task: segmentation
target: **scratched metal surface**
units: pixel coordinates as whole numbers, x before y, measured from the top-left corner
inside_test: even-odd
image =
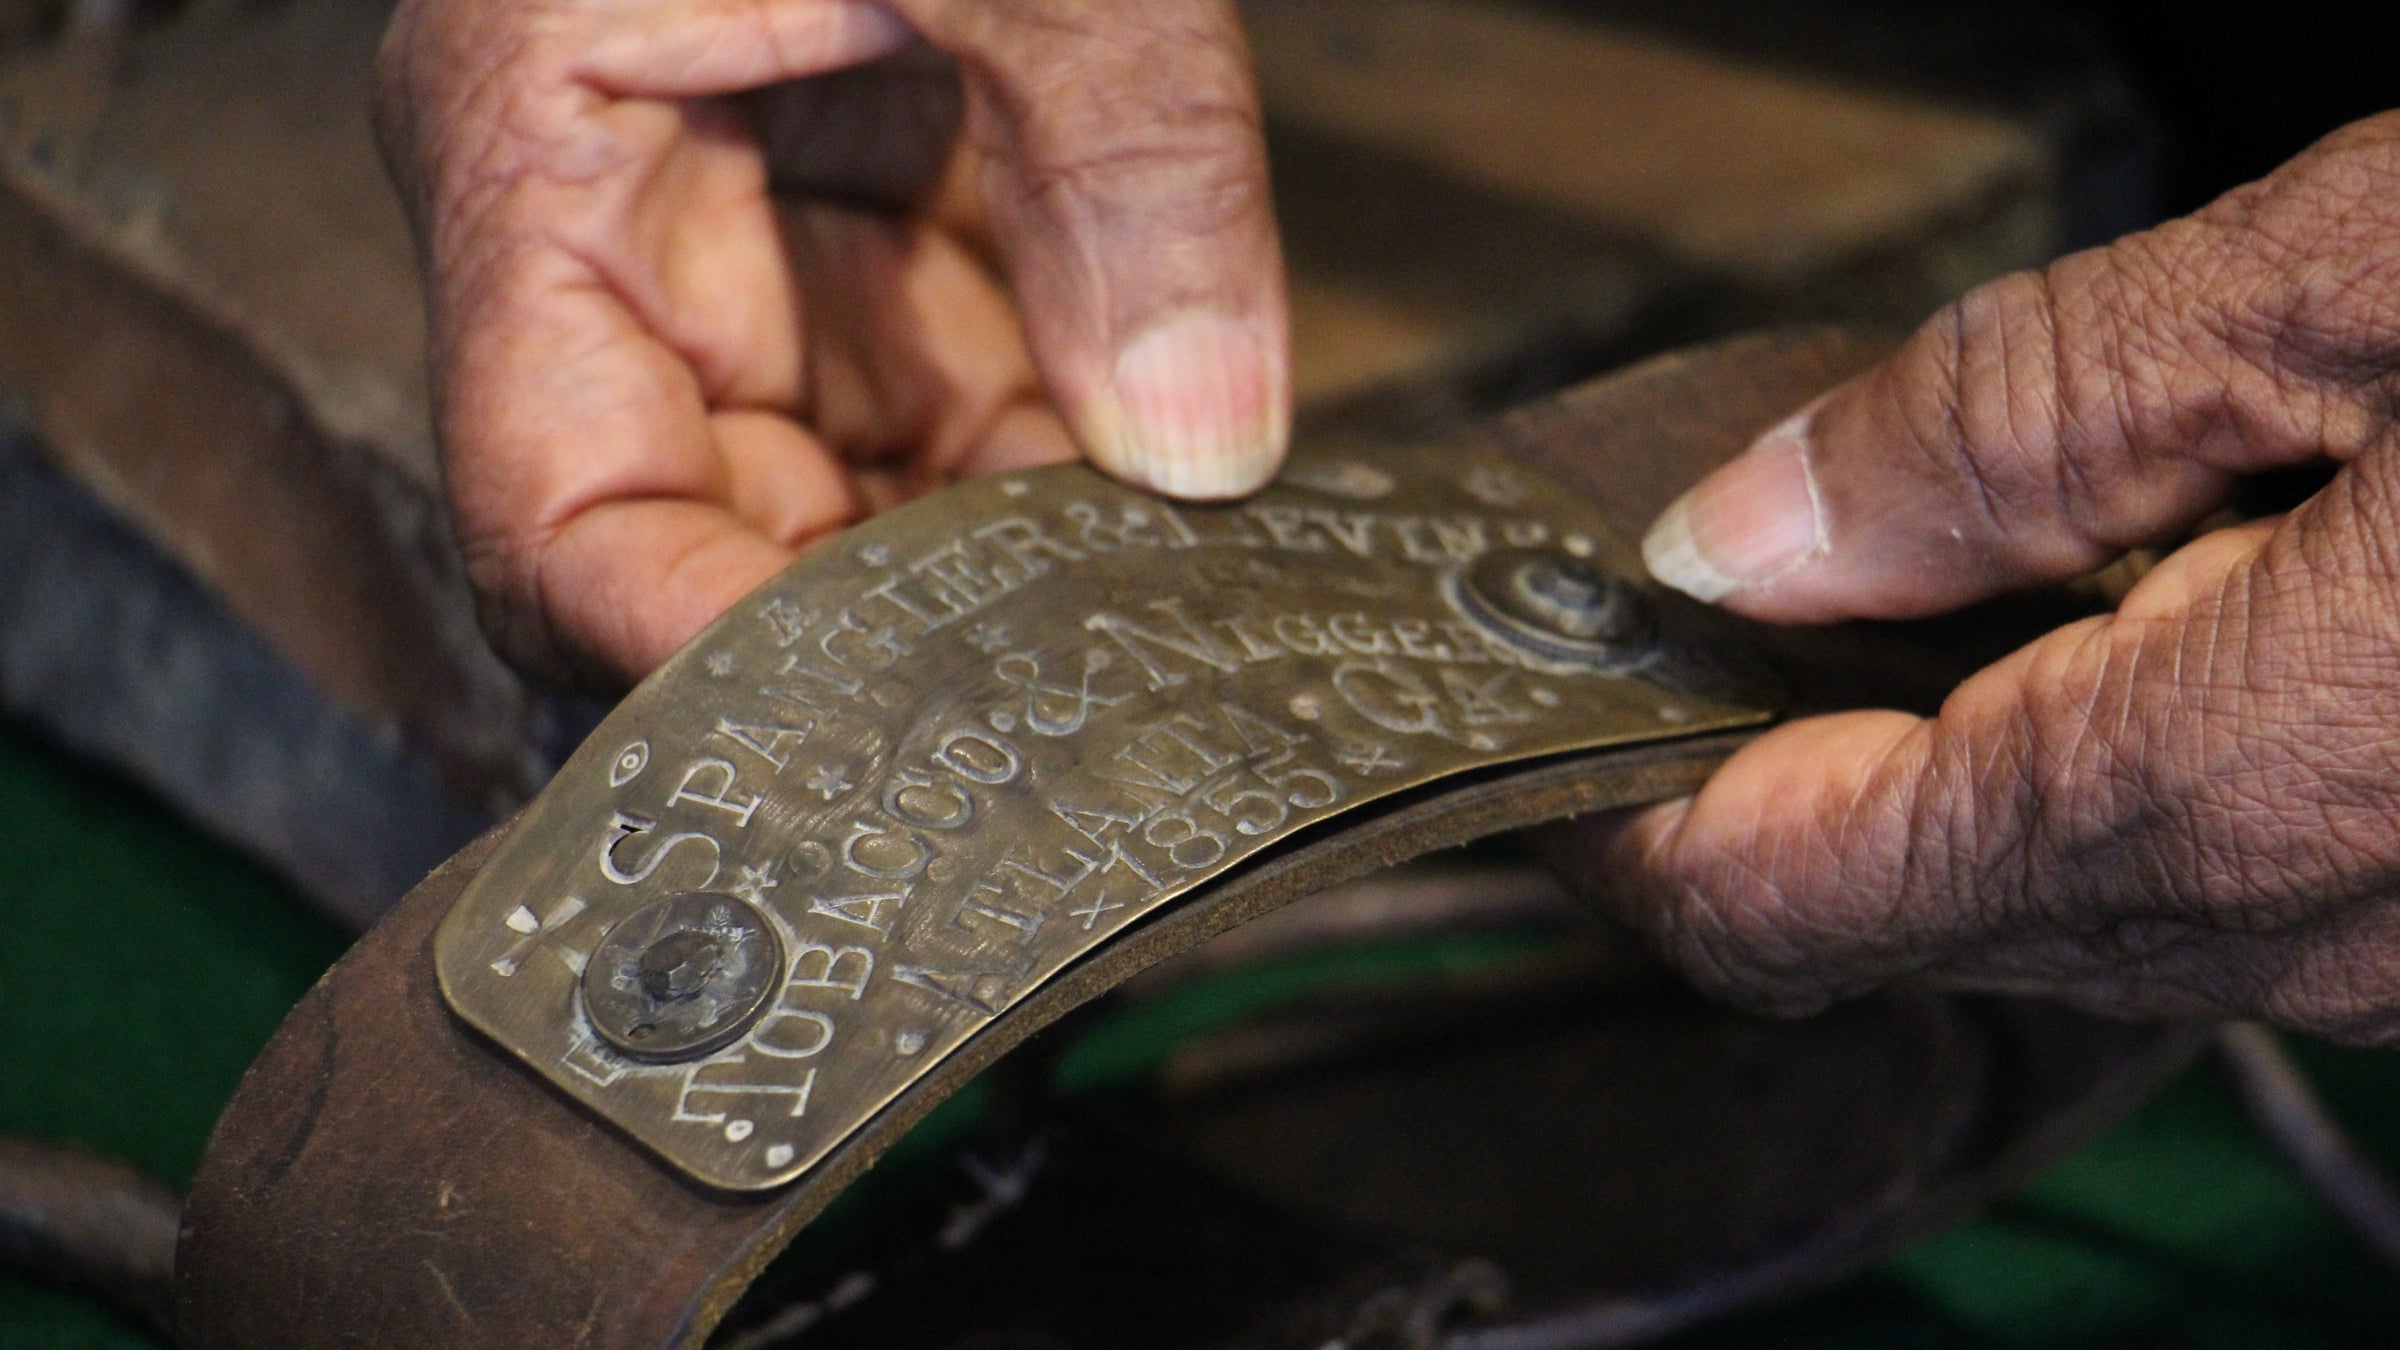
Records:
[[[1499,458],[1451,447],[1301,454],[1279,484],[1238,507],[1169,506],[1075,466],[970,483],[882,517],[804,559],[729,613],[632,694],[572,758],[446,919],[436,940],[440,983],[453,1009],[548,1080],[700,1182],[733,1191],[791,1182],[950,1052],[1048,978],[1166,903],[1300,829],[1395,792],[1498,762],[1753,725],[1764,711],[1694,692],[1652,653],[1598,668],[1549,662],[1483,631],[1453,599],[1462,565],[1496,547],[1556,547],[1632,576],[1629,554],[1577,495]],[[732,893],[768,915],[787,961],[781,990],[742,1039],[692,1062],[648,1065],[617,1054],[594,1034],[577,997],[583,961],[613,923],[647,903],[688,890]]]

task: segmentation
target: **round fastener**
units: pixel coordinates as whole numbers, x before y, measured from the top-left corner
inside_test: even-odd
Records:
[[[1586,557],[1554,548],[1503,548],[1483,554],[1461,570],[1452,594],[1463,612],[1483,628],[1517,646],[1551,659],[1589,664],[1621,661],[1652,637],[1653,621],[1648,603],[1635,584]]]
[[[782,946],[767,918],[752,905],[734,895],[688,891],[656,901],[623,918],[606,932],[582,972],[581,991],[585,1014],[599,1037],[629,1057],[654,1062],[689,1061],[723,1047],[750,1029],[772,1001],[783,966]]]

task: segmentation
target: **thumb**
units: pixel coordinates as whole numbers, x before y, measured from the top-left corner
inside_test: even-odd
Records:
[[[896,6],[930,43],[956,57],[967,85],[968,131],[981,161],[986,207],[1037,365],[1088,455],[1105,471],[1151,489],[1196,499],[1240,496],[1264,484],[1282,461],[1290,417],[1288,317],[1257,102],[1239,22],[1228,0],[1149,0],[1134,6],[1099,0],[899,0]]]
[[[2386,326],[2395,288],[2346,193],[2393,177],[2349,171],[2385,161],[2399,125],[2362,124],[2196,216],[1978,288],[1925,325],[1889,360],[1776,428],[1668,509],[1645,542],[1644,554],[1661,582],[1753,617],[1786,622],[1919,617],[2015,588],[2071,579],[2135,547],[2174,542],[2225,499],[2238,476],[2324,457],[2352,458],[2383,424],[2354,375]]]

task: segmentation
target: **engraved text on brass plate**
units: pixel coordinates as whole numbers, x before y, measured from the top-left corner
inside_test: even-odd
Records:
[[[1461,567],[1494,548],[1556,548],[1622,572],[1634,565],[1586,505],[1527,471],[1471,451],[1417,449],[1299,457],[1277,486],[1236,507],[1170,506],[1074,466],[970,483],[873,521],[812,553],[716,623],[628,698],[569,762],[446,919],[437,943],[440,980],[453,1009],[543,1076],[701,1182],[738,1191],[774,1187],[802,1174],[933,1065],[1042,982],[1163,904],[1299,829],[1390,793],[1495,762],[1748,725],[1764,714],[1652,681],[1638,660],[1611,667],[1555,663],[1494,636],[1456,601]],[[586,1022],[577,979],[605,932],[635,909],[683,891],[739,896],[766,916],[780,940],[780,987],[742,1037],[688,1063],[647,1063],[616,1052]]]

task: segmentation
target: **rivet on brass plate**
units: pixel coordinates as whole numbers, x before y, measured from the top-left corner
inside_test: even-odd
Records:
[[[701,892],[674,895],[639,909],[610,928],[586,963],[580,983],[584,1010],[595,1032],[612,1047],[635,1060],[673,1062],[698,1058],[737,1039],[756,1022],[783,978],[782,946],[764,916],[735,895]]]
[[[1646,599],[1634,583],[1605,569],[1593,560],[1555,547],[1498,548],[1465,565],[1453,585],[1461,610],[1500,639],[1548,659],[1591,665],[1620,664],[1639,655],[1654,633],[1654,622]]]

